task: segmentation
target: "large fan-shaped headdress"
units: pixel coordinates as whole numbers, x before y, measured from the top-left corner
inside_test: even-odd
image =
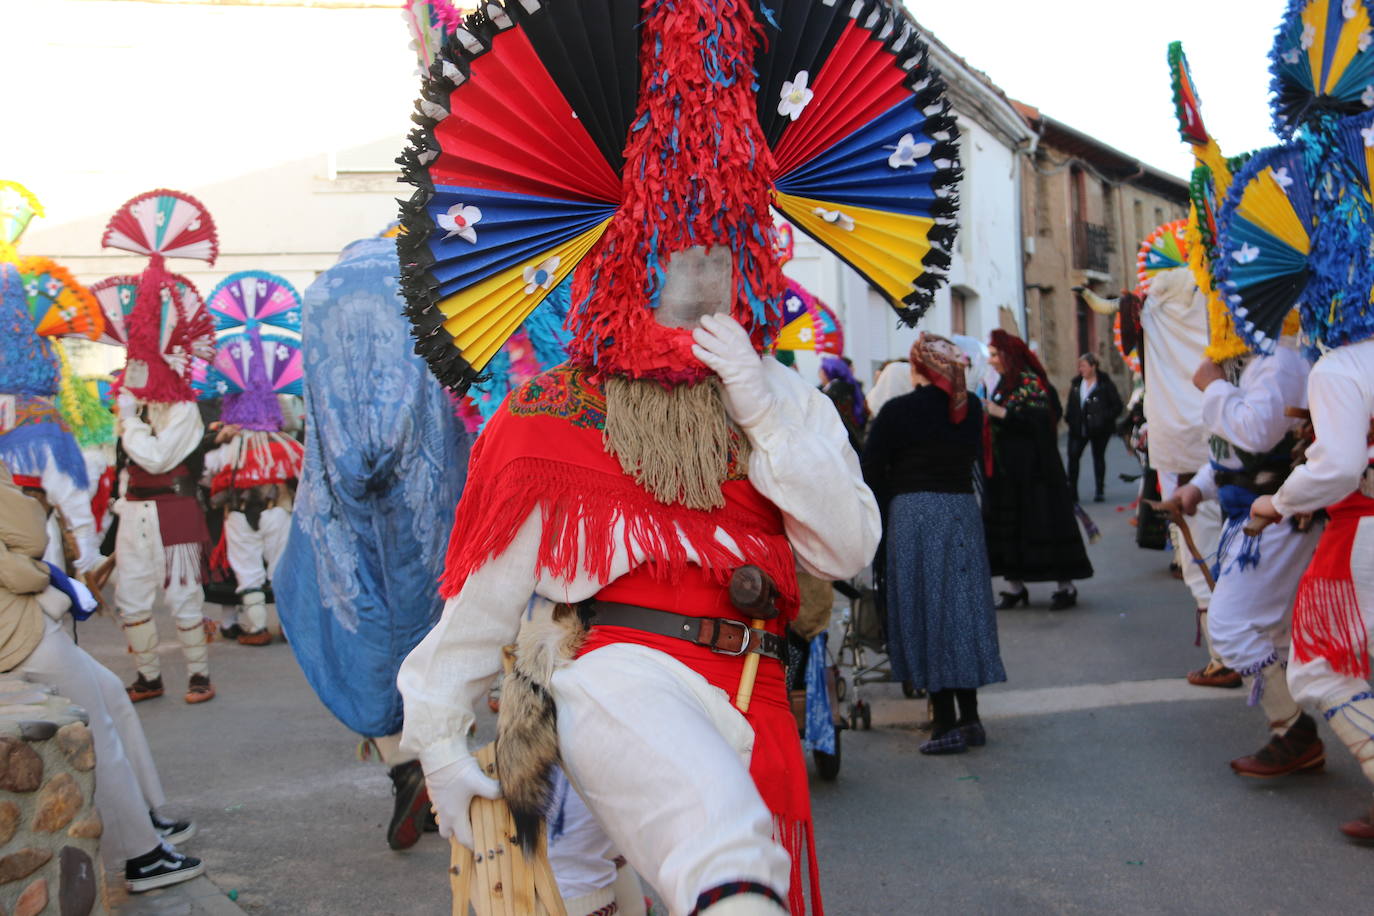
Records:
[[[187,279],[167,272],[164,259],[178,257],[214,262],[217,255],[217,238],[213,220],[199,201],[181,192],[158,190],[139,195],[123,205],[108,222],[101,244],[150,257],[149,266],[138,276],[131,309],[125,313],[125,341],[129,353],[123,384],[136,396],[147,401],[168,402],[195,400],[190,381],[192,358],[210,359],[214,352],[213,324],[196,289]]]
[[[43,215],[43,209],[37,198],[25,187],[17,182],[0,179],[0,260],[11,260],[13,255],[7,256],[6,252],[17,244],[33,217]]]
[[[750,5],[713,0],[639,4],[636,0],[522,0],[504,7],[492,1],[448,39],[429,73],[415,119],[421,126],[400,162],[417,191],[402,213],[408,231],[398,244],[417,347],[443,382],[460,391],[476,378],[527,314],[585,259],[575,278],[572,356],[605,372],[671,380],[699,378],[705,370],[688,353],[687,330],[661,328],[651,319],[669,257],[688,246],[727,246],[735,258],[733,313],[764,347],[779,327],[783,282],[771,249],[770,204],[857,269],[912,324],[920,317],[940,284],[954,233],[955,202],[947,187],[958,179],[956,131],[924,45],[908,22],[883,1],[783,0],[758,17]]]
[[[1258,352],[1270,352],[1284,331],[1284,322],[1291,308],[1300,307],[1304,335],[1315,349],[1337,346],[1374,336],[1374,312],[1369,301],[1374,282],[1374,260],[1368,255],[1374,239],[1374,214],[1371,210],[1370,152],[1374,133],[1374,35],[1370,0],[1292,0],[1281,24],[1271,58],[1275,131],[1293,141],[1259,152],[1237,173],[1219,214],[1219,240],[1214,272],[1242,338]]]
[[[15,182],[0,182],[0,264],[5,265],[4,301],[0,308],[0,392],[55,396],[60,375],[58,356],[48,338],[67,336],[98,338],[103,330],[103,318],[93,296],[65,268],[48,258],[20,255],[15,245],[34,216],[42,215],[42,206],[27,189]]]
[[[833,311],[803,286],[789,278],[783,305],[783,325],[777,341],[777,349],[813,351],[841,356],[844,352],[844,336],[842,328]]]
[[[229,275],[210,294],[208,305],[216,326],[216,351],[203,387],[210,397],[224,397],[221,420],[250,430],[275,431],[282,429],[283,421],[276,395],[302,393],[301,298],[292,285],[281,277],[261,271],[245,271]]]

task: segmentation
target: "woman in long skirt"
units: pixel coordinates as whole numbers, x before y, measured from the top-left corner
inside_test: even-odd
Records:
[[[1041,363],[1023,340],[1000,329],[992,332],[988,363],[1002,376],[985,409],[991,418],[992,448],[992,471],[984,491],[987,551],[992,573],[1006,578],[1008,589],[1001,593],[1000,609],[1029,604],[1028,582],[1056,582],[1049,609],[1060,610],[1075,606],[1078,597],[1074,580],[1090,579],[1093,574],[1074,510],[1074,502],[1057,444],[1058,403]]]
[[[925,754],[960,753],[987,740],[977,709],[977,688],[1006,679],[998,644],[997,629],[981,515],[974,493],[973,472],[981,451],[983,418],[980,402],[965,389],[963,351],[945,338],[923,333],[911,350],[911,375],[916,390],[884,404],[870,430],[862,461],[865,477],[884,511],[888,645],[893,677],[930,692],[935,718],[932,738],[920,747]]]

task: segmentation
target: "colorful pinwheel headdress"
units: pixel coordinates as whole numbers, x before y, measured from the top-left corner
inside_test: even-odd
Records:
[[[417,191],[401,212],[408,232],[398,241],[408,308],[420,352],[443,383],[461,392],[484,370],[506,339],[547,295],[574,272],[571,357],[604,373],[689,381],[706,373],[690,354],[687,329],[661,328],[652,318],[672,254],[693,246],[728,247],[734,262],[732,311],[762,348],[773,345],[781,324],[784,283],[771,246],[771,206],[856,269],[912,325],[921,317],[942,281],[956,229],[957,131],[924,43],[909,22],[884,0],[781,0],[757,17],[753,5],[711,0],[640,3],[635,0],[523,0],[505,5],[489,2],[447,38],[421,90],[410,147],[398,161]]]
[[[224,397],[221,420],[251,430],[278,431],[283,425],[277,394],[302,394],[303,362],[301,347],[301,298],[292,285],[281,277],[261,271],[245,271],[232,274],[214,288],[207,303],[216,327],[216,351],[201,387],[203,397]]]
[[[1270,353],[1285,330],[1285,322],[1294,306],[1300,310],[1301,328],[1312,352],[1373,337],[1374,260],[1368,255],[1374,242],[1374,214],[1370,176],[1374,139],[1374,33],[1371,25],[1372,0],[1291,0],[1279,29],[1271,56],[1273,122],[1277,133],[1288,142],[1256,153],[1237,173],[1219,212],[1217,250],[1213,270],[1239,334],[1254,351]]]
[[[176,402],[196,399],[190,382],[193,358],[211,359],[214,348],[213,322],[192,282],[165,269],[165,258],[189,258],[213,264],[218,252],[214,221],[199,201],[183,192],[158,190],[138,195],[119,208],[106,227],[101,244],[150,257],[148,267],[135,279],[131,308],[123,309],[128,277],[108,279],[123,314],[123,342],[129,351],[123,383],[136,397],[153,402]]]

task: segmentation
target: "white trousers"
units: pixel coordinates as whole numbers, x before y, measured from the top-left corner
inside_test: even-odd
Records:
[[[566,773],[616,847],[665,900],[672,916],[686,916],[695,906],[699,894],[732,881],[755,881],[786,897],[790,875],[789,854],[773,840],[773,818],[755,788],[748,768],[753,746],[753,730],[724,692],[667,654],[636,645],[618,644],[598,649],[555,672],[550,685],[557,705],[560,748]],[[756,894],[721,901],[710,913],[785,914],[785,910]]]
[[[1201,565],[1195,561],[1177,525],[1170,524],[1169,529],[1175,557],[1182,570],[1184,582],[1192,594],[1197,609],[1208,610],[1212,599],[1212,589],[1208,584]],[[1200,504],[1197,513],[1186,520],[1194,542],[1205,562],[1211,564],[1218,546],[1222,523],[1220,508],[1216,502],[1209,500]]]
[[[118,677],[77,646],[57,622],[45,617],[44,638],[18,669],[35,681],[49,684],[88,712],[95,746],[96,762],[95,802],[103,821],[102,849],[110,866],[122,865],[125,860],[149,852],[162,840],[152,825],[149,813],[164,803],[165,797],[140,721]]]
[[[1318,708],[1326,713],[1350,701],[1353,697],[1370,692],[1370,684],[1364,680],[1335,672],[1325,659],[1318,658],[1303,664],[1293,661],[1288,670],[1288,682],[1295,699],[1308,708]],[[1364,621],[1367,633],[1374,637],[1374,516],[1360,520],[1354,542],[1351,559],[1351,569],[1357,599]],[[1370,733],[1374,738],[1374,720],[1368,724]]]
[[[1239,531],[1232,537],[1220,562],[1221,571],[1208,613],[1208,626],[1214,648],[1226,665],[1244,674],[1254,674],[1270,659],[1286,660],[1291,639],[1291,612],[1299,583],[1320,538],[1319,527],[1303,533],[1296,532],[1286,522],[1266,527],[1259,537],[1259,565],[1242,569],[1236,559],[1246,539]]]
[[[276,567],[285,549],[290,529],[291,515],[286,508],[274,507],[261,512],[257,531],[253,529],[244,513],[235,511],[228,514],[225,524],[228,560],[235,575],[240,593],[261,589],[275,574]]]
[[[120,614],[127,625],[151,618],[159,594],[180,626],[198,623],[202,619],[203,589],[197,578],[199,570],[174,566],[169,584],[167,560],[159,528],[156,501],[121,501],[119,531],[116,539],[117,577],[117,602]]]

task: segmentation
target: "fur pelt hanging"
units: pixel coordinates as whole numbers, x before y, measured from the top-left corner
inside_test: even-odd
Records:
[[[552,801],[552,769],[560,762],[556,707],[549,687],[554,671],[572,662],[586,632],[574,607],[540,601],[519,632],[514,667],[503,679],[496,746],[496,759],[502,790],[515,823],[515,839],[530,854],[538,842],[540,826]]]

